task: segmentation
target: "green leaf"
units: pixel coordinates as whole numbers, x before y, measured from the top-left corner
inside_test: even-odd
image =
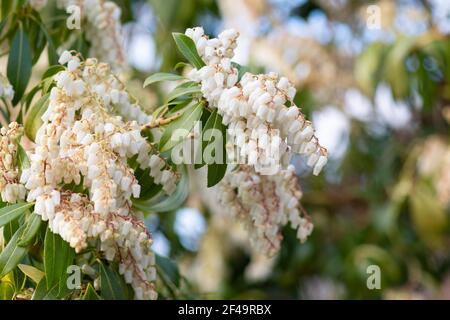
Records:
[[[17,265],[22,259],[28,251],[27,248],[21,247],[16,244],[18,240],[22,234],[24,229],[22,225],[16,232],[10,240],[5,248],[0,255],[0,278],[1,278],[14,269]]]
[[[91,284],[92,283],[88,283],[86,290],[82,298],[82,300],[101,300],[101,298],[95,290]]]
[[[177,87],[169,93],[166,99],[167,103],[177,98],[185,95],[190,97],[194,94],[198,93],[202,93],[200,87],[196,84],[191,82],[187,82]]]
[[[19,263],[18,267],[22,272],[37,284],[40,282],[45,275],[45,273],[38,269],[30,265],[20,264]]]
[[[8,16],[11,11],[13,3],[13,1],[11,0],[7,0],[9,1],[1,1],[1,20],[3,20]]]
[[[25,120],[24,129],[26,136],[33,141],[34,141],[37,132],[43,123],[41,118],[47,109],[49,102],[49,94],[46,94],[39,99],[36,103],[28,112]]]
[[[19,246],[28,246],[32,241],[39,230],[42,221],[40,216],[35,213],[32,213],[28,218],[25,224],[25,229],[18,243]]]
[[[101,290],[101,297],[107,300],[126,300],[127,298],[126,294],[127,289],[124,285],[123,280],[116,270],[113,269],[111,265],[107,265],[107,266],[100,262],[100,268]]]
[[[204,102],[200,102],[193,101],[186,109],[181,117],[180,117],[168,125],[163,134],[160,140],[159,148],[163,152],[169,150],[182,141],[183,141],[192,129],[197,121],[199,120],[202,114],[204,106]],[[177,140],[171,138],[176,129],[184,130],[185,135],[179,135]]]
[[[195,44],[191,38],[184,34],[180,33],[173,33],[172,35],[179,50],[183,55],[194,67],[198,69],[202,68],[205,64],[199,55],[196,48]]]
[[[203,140],[202,140],[199,148],[196,151],[194,167],[196,169],[198,169],[202,167],[206,164],[203,158],[204,143]],[[212,112],[205,108],[202,114],[200,121],[201,121],[202,129],[201,139],[203,138],[205,130],[206,124],[210,118]]]
[[[176,286],[179,286],[180,282],[180,273],[178,267],[175,262],[168,258],[157,254],[155,254],[156,262],[156,266],[159,274],[164,277],[166,281],[169,280]]]
[[[226,160],[226,151],[225,146],[226,132],[226,128],[223,124],[221,115],[215,110],[210,116],[207,121],[203,129],[201,154],[204,163],[205,159],[203,159],[205,150],[206,150],[210,144],[213,149],[215,153],[218,149],[213,147],[217,146],[220,147],[222,155],[221,159],[217,159],[218,162],[208,162],[207,185],[208,187],[212,187],[222,180],[226,172],[227,167]],[[220,133],[220,137],[216,137],[215,133]],[[214,140],[220,138],[220,141],[216,141]],[[197,169],[202,166],[196,166]]]
[[[67,276],[67,267],[73,264],[73,260],[75,255],[74,251],[67,242],[63,240],[60,236],[52,232],[47,227],[44,243],[44,265],[47,284],[47,289],[52,288],[56,284],[62,283],[62,287],[65,287]]]
[[[25,18],[25,28],[28,32],[29,36],[30,44],[32,51],[32,60],[33,66],[37,62],[47,43],[45,33],[43,32],[41,27],[42,23],[40,16],[36,11],[32,11],[29,17]]]
[[[133,206],[138,209],[145,213],[156,212],[167,212],[172,211],[178,208],[186,201],[189,191],[189,181],[187,173],[183,172],[180,182],[179,182],[175,191],[173,194],[163,200],[157,199],[157,203],[155,200],[145,201],[137,199],[133,199]]]
[[[0,279],[0,300],[12,300],[14,296],[15,292],[14,286],[11,282],[7,281],[1,281]]]
[[[174,67],[174,68],[172,69],[177,70],[181,68],[185,68],[184,67],[188,66],[188,64],[184,62],[178,62]]]
[[[11,48],[9,55],[7,69],[7,76],[15,91],[13,102],[14,105],[19,102],[26,89],[31,75],[32,67],[32,61],[30,43],[27,35],[20,26],[16,32],[12,41]]]
[[[20,143],[19,145],[18,143],[17,160],[17,164],[20,170],[22,171],[30,167],[30,162],[27,154],[25,150]]]
[[[3,226],[3,235],[5,242],[9,242],[17,230],[18,230],[20,226],[19,222],[20,218],[19,216],[19,219],[15,219]]]
[[[35,204],[33,203],[20,203],[12,205],[11,205],[4,207],[0,210],[0,227],[14,220],[25,212],[31,207]]]
[[[41,79],[42,80],[46,79],[50,77],[52,77],[61,71],[65,70],[65,67],[62,65],[52,65],[54,66],[50,66],[44,73]]]
[[[168,73],[155,73],[147,78],[144,83],[143,86],[144,87],[156,82],[167,81],[175,81],[184,79],[185,78],[181,76],[176,74]]]
[[[34,293],[32,297],[32,300],[55,300],[59,299],[57,297],[59,288],[58,287],[58,283],[54,284],[50,289],[47,288],[45,276],[44,276],[38,284],[35,289]]]

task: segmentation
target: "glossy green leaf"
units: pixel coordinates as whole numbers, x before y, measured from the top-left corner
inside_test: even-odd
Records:
[[[178,184],[176,189],[174,193],[163,200],[157,199],[157,201],[153,200],[148,201],[137,199],[133,199],[133,206],[138,209],[145,213],[156,212],[167,212],[172,211],[178,208],[186,201],[189,191],[189,179],[187,173],[183,172],[181,179]]]
[[[42,80],[46,79],[55,75],[59,72],[65,70],[65,67],[62,65],[54,65],[52,66],[51,66],[46,70],[42,76]]]
[[[51,232],[49,228],[47,228],[44,243],[44,265],[47,284],[47,288],[51,288],[56,284],[62,283],[64,287],[68,276],[67,271],[67,267],[73,264],[73,260],[75,255],[74,249],[58,235]]]
[[[221,115],[215,110],[211,115],[205,125],[203,131],[202,152],[202,156],[204,156],[205,151],[209,147],[213,148],[214,152],[220,151],[214,146],[221,148],[221,156],[218,156],[217,162],[215,162],[216,157],[212,163],[208,163],[207,182],[207,186],[211,187],[215,185],[222,180],[226,172],[227,167],[226,160],[225,140],[226,138],[226,128],[223,124]],[[220,132],[220,136],[218,137],[215,135]],[[221,139],[217,141],[216,139]]]
[[[20,170],[22,171],[30,167],[30,161],[27,154],[25,150],[20,143],[19,145],[18,143],[17,160],[17,164]]]
[[[179,286],[180,282],[180,273],[178,267],[175,262],[168,258],[157,254],[155,254],[156,260],[156,264],[158,272],[163,278],[164,276],[166,281],[168,280],[176,286]]]
[[[18,239],[20,238],[24,229],[22,225],[16,232],[10,240],[4,250],[0,254],[0,278],[1,278],[8,273],[14,269],[20,262],[27,252],[27,248],[22,247],[17,244]]]
[[[14,95],[13,104],[17,104],[19,102],[25,91],[31,76],[32,66],[32,61],[31,50],[28,36],[22,28],[18,28],[11,43],[11,49],[9,55],[7,69],[7,76],[14,89],[15,94]]]
[[[59,289],[58,287],[58,283],[55,283],[52,287],[48,289],[46,284],[47,282],[44,276],[41,280],[36,287],[32,297],[32,300],[55,300],[59,299],[57,297]]]
[[[191,38],[184,34],[180,33],[173,33],[172,35],[179,50],[183,55],[194,67],[198,69],[202,68],[205,64],[199,55],[196,48],[195,44]]]
[[[88,283],[86,290],[82,298],[82,300],[100,300],[102,299],[95,290],[91,283]]]
[[[36,134],[38,130],[42,124],[42,120],[41,118],[47,109],[49,101],[49,94],[46,94],[39,99],[27,113],[24,126],[24,130],[27,137],[33,141],[35,140]]]
[[[40,216],[35,213],[32,213],[28,218],[26,222],[25,223],[25,229],[18,243],[19,246],[26,246],[30,244],[33,240],[38,232],[42,221]]]
[[[204,105],[201,101],[200,103],[193,101],[185,110],[182,116],[177,119],[169,124],[165,130],[161,138],[159,147],[162,152],[169,150],[182,141],[183,141],[192,129],[197,121],[200,119],[203,111]],[[183,135],[177,135],[177,139],[173,139],[172,136],[176,129],[184,130]]]
[[[20,217],[17,219],[11,220],[11,221],[3,226],[3,237],[5,241],[5,242],[9,242],[10,240],[18,229],[19,229],[20,225],[18,219],[19,221],[21,217]]]
[[[4,207],[0,209],[0,227],[3,226],[8,223],[17,218],[25,212],[31,207],[35,204],[33,203],[20,203],[12,205],[11,205]]]
[[[169,102],[179,97],[183,96],[187,96],[189,97],[197,93],[201,93],[200,87],[196,84],[188,82],[186,85],[183,84],[177,87],[167,95],[166,101]]]
[[[126,292],[126,288],[124,284],[123,280],[116,270],[110,265],[106,265],[100,262],[100,268],[101,290],[101,297],[107,300],[127,300]]]
[[[153,83],[164,81],[172,81],[181,80],[185,78],[181,76],[176,74],[168,73],[155,73],[147,78],[142,86],[145,87]]]

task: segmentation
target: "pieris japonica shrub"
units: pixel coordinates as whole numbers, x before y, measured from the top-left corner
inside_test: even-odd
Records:
[[[119,73],[126,69],[120,22],[120,10],[113,2],[97,0],[57,0],[57,7],[64,9],[78,5],[81,13],[81,29],[76,33],[65,32],[65,24],[48,25],[37,11],[48,5],[45,1],[2,1],[0,36],[2,47],[9,51],[6,76],[0,76],[2,123],[0,134],[0,188],[1,196],[0,225],[2,229],[0,261],[0,297],[11,299],[151,299],[164,298],[164,286],[174,287],[171,277],[178,272],[173,262],[152,252],[152,237],[144,223],[145,217],[152,213],[173,210],[181,206],[188,196],[188,168],[207,171],[207,186],[216,190],[217,202],[229,210],[231,216],[245,225],[253,249],[270,256],[278,252],[282,243],[281,229],[287,224],[295,229],[300,242],[304,242],[313,230],[313,222],[300,205],[302,192],[290,158],[297,153],[317,176],[327,162],[327,151],[320,145],[313,128],[294,101],[296,90],[287,78],[274,73],[253,75],[245,67],[233,62],[234,51],[238,44],[239,31],[226,29],[216,38],[209,38],[200,27],[172,34],[176,45],[187,61],[182,74],[158,73],[146,78],[144,88],[158,81],[174,81],[174,89],[166,94],[163,105],[148,113],[129,92]],[[33,68],[44,52],[48,53],[48,65],[40,80],[33,86],[29,84]]]

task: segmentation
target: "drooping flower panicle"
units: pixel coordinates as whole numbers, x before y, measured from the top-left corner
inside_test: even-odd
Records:
[[[186,35],[192,39],[200,56],[206,65],[199,69],[194,69],[188,73],[188,78],[199,83],[203,97],[208,101],[210,108],[216,109],[221,116],[223,124],[227,125],[227,152],[228,160],[240,164],[236,169],[228,173],[219,185],[218,191],[220,202],[244,222],[250,233],[251,241],[256,248],[269,255],[273,255],[279,250],[282,237],[281,228],[289,222],[293,228],[297,229],[297,236],[303,242],[311,234],[313,226],[310,220],[300,208],[301,193],[293,167],[289,164],[294,153],[307,156],[307,165],[313,168],[313,174],[318,175],[327,162],[327,150],[319,144],[312,125],[294,102],[296,90],[286,77],[281,77],[274,73],[256,75],[248,72],[239,80],[237,67],[232,63],[239,33],[232,29],[223,31],[217,38],[209,39],[201,27],[186,30]]]
[[[29,191],[27,201],[35,201],[35,212],[41,216],[44,221],[49,221],[49,229],[58,234],[79,252],[89,244],[89,240],[100,239],[100,250],[104,252],[106,259],[119,262],[119,271],[134,288],[136,299],[156,298],[153,282],[155,277],[154,256],[150,249],[151,239],[143,223],[134,214],[131,199],[140,197],[141,187],[128,161],[133,157],[142,169],[150,168],[150,173],[155,183],[161,184],[164,191],[170,195],[175,189],[178,176],[141,134],[141,125],[135,121],[126,121],[114,112],[124,107],[132,105],[122,85],[112,73],[108,65],[93,59],[81,61],[79,57],[68,52],[61,54],[60,63],[67,64],[67,68],[53,76],[57,86],[51,89],[48,107],[42,117],[43,123],[36,135],[36,146],[34,152],[30,155],[31,167],[23,172],[21,180]],[[66,187],[68,184],[80,186],[86,192],[80,193]],[[142,121],[151,119],[138,114]]]

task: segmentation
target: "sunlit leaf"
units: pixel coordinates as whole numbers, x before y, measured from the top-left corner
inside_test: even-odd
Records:
[[[38,269],[32,266],[23,264],[19,264],[18,267],[23,273],[37,284],[40,282],[45,275],[45,273]]]
[[[183,114],[177,119],[169,124],[165,130],[160,140],[159,149],[163,152],[169,150],[182,141],[183,141],[192,129],[197,121],[199,120],[203,112],[204,104],[193,101],[186,109]],[[173,135],[176,129],[181,135],[177,135],[177,139],[174,139]]]
[[[177,46],[179,50],[183,55],[192,65],[198,69],[202,68],[205,64],[199,55],[196,48],[195,44],[192,39],[184,34],[180,33],[173,33],[173,37]]]
[[[145,87],[151,84],[156,82],[167,81],[172,81],[181,80],[185,78],[181,76],[176,74],[168,73],[155,73],[146,79],[143,85],[143,87]]]

